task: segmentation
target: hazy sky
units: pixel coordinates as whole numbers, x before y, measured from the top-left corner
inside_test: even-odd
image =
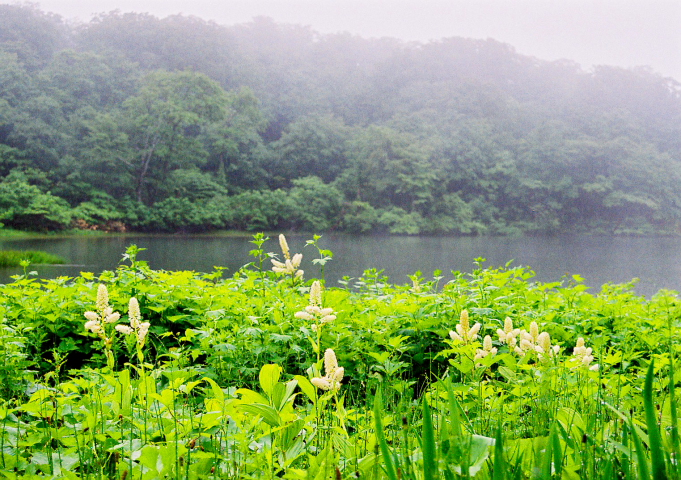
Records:
[[[386,36],[423,41],[453,36],[476,38],[492,38],[513,45],[518,52],[548,60],[564,58],[576,61],[586,68],[594,64],[607,64],[628,67],[648,64],[657,72],[681,81],[681,0],[188,0],[37,0],[44,10],[87,21],[92,14],[114,10],[148,12],[161,17],[178,13],[193,15],[227,25],[246,22],[259,15],[271,16],[276,21],[307,25],[323,33],[346,31],[366,37]]]

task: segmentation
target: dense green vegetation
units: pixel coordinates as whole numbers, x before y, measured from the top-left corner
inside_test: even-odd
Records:
[[[343,230],[352,232],[433,233],[465,234],[562,231],[635,232],[676,232],[681,216],[681,103],[679,82],[642,68],[629,70],[601,65],[588,73],[569,61],[548,62],[517,54],[512,47],[495,41],[449,38],[420,45],[389,39],[364,39],[345,34],[321,35],[308,28],[277,24],[261,17],[246,25],[222,26],[193,17],[173,16],[161,19],[145,14],[110,13],[78,26],[30,6],[0,5],[0,221],[11,228],[51,230],[73,226],[103,230],[196,231],[215,229]]]
[[[20,266],[23,261],[28,262],[28,264],[61,264],[66,263],[64,259],[56,255],[41,251],[17,251],[13,250],[5,251],[0,250],[0,267],[11,267]]]
[[[607,285],[592,295],[577,275],[563,283],[535,283],[532,270],[517,267],[485,268],[481,258],[472,274],[454,273],[454,279],[443,285],[437,271],[431,280],[415,274],[410,285],[393,285],[375,269],[337,288],[323,287],[323,267],[334,255],[322,249],[317,263],[322,280],[307,280],[297,272],[300,256],[281,241],[282,252],[275,255],[263,235],[256,235],[250,263],[227,279],[220,268],[209,274],[152,270],[137,258],[138,248],[130,247],[117,271],[40,281],[24,273],[0,288],[0,395],[0,474],[3,478],[104,479],[233,479],[260,478],[323,479],[646,479],[681,478],[676,385],[680,305],[676,293],[663,291],[649,300],[635,294],[631,285]]]

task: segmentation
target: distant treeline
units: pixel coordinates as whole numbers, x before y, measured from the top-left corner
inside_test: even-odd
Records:
[[[347,34],[321,35],[306,27],[277,24],[263,17],[245,25],[223,26],[193,17],[121,13],[104,14],[85,24],[71,24],[34,6],[0,5],[0,222],[11,228],[52,230],[72,227],[148,231],[204,231],[213,229],[284,230],[456,234],[580,231],[625,233],[676,232],[681,222],[681,84],[644,68],[630,69],[602,66],[587,72],[571,61],[548,62],[517,54],[511,46],[491,40],[451,38],[424,44],[387,39],[365,39]]]

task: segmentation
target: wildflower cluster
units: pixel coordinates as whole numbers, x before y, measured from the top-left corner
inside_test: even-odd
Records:
[[[534,353],[539,361],[547,361],[558,356],[561,350],[561,346],[552,344],[550,334],[545,331],[540,331],[539,326],[535,320],[530,323],[529,330],[514,328],[512,319],[508,317],[504,320],[504,327],[496,330],[499,343],[508,347],[508,351],[523,357]],[[478,348],[480,345],[478,341],[481,324],[477,323],[471,327],[467,310],[462,310],[460,320],[453,331],[448,332],[454,342],[476,348],[474,359],[478,361],[497,354],[498,348],[494,346],[494,341],[490,335],[485,335],[482,341],[482,348]],[[594,358],[592,348],[586,347],[584,339],[580,337],[573,351],[572,364],[578,367],[587,367],[593,371],[598,370],[599,364],[592,364]],[[475,362],[478,367],[482,366],[482,362]]]
[[[88,311],[83,314],[87,320],[84,325],[85,329],[95,334],[104,342],[105,354],[109,368],[113,369],[114,365],[114,358],[112,350],[114,337],[107,332],[106,325],[112,324],[118,321],[120,317],[119,312],[114,312],[112,307],[109,304],[109,297],[107,287],[103,284],[98,285],[96,304],[97,312]]]
[[[573,357],[578,361],[581,366],[590,368],[588,369],[596,372],[599,368],[599,364],[595,364],[591,365],[595,357],[592,354],[592,347],[585,347],[585,342],[583,338],[579,337],[577,341],[576,345],[573,350]]]
[[[336,391],[340,389],[341,384],[344,374],[344,367],[339,367],[335,352],[331,349],[326,349],[324,356],[324,361],[325,375],[322,377],[316,377],[311,379],[311,383],[319,389],[327,391]]]
[[[280,233],[279,237],[279,241],[282,252],[284,256],[284,263],[273,259],[271,260],[273,264],[272,271],[285,274],[290,275],[294,278],[302,278],[304,271],[299,269],[303,256],[300,252],[291,257],[288,244],[284,235]]]
[[[481,323],[477,323],[472,327],[470,327],[468,311],[464,309],[461,313],[459,322],[455,327],[456,331],[450,331],[449,334],[452,340],[465,344],[469,344],[478,338],[478,333],[481,327]]]
[[[126,335],[134,334],[136,339],[137,355],[139,362],[142,363],[144,358],[143,355],[143,349],[150,326],[150,322],[141,322],[141,314],[139,304],[136,298],[132,297],[129,302],[128,309],[129,325],[120,324],[115,327],[117,331]]]
[[[506,317],[504,324],[504,329],[497,329],[497,334],[500,342],[508,345],[510,351],[514,351],[517,345],[517,338],[520,334],[521,330],[513,327],[513,323],[510,317]]]
[[[555,356],[559,353],[560,349],[559,345],[552,345],[549,332],[539,332],[539,328],[537,322],[531,322],[529,331],[514,329],[510,318],[505,319],[505,329],[497,331],[500,341],[507,343],[512,350],[520,356],[524,356],[529,353],[536,353],[539,359],[543,361]],[[521,338],[518,345],[516,337]]]
[[[314,281],[310,289],[310,304],[302,311],[296,312],[294,316],[297,318],[312,322],[314,322],[311,326],[313,331],[318,332],[322,325],[333,321],[337,318],[332,308],[322,308],[322,289],[320,281]]]

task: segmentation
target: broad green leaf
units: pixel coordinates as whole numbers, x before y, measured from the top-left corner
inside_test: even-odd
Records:
[[[256,404],[241,404],[237,405],[238,409],[244,412],[250,413],[255,415],[259,415],[267,424],[273,427],[281,426],[281,419],[277,410],[268,405],[254,403]]]
[[[313,403],[316,402],[317,395],[316,393],[316,389],[307,378],[299,375],[293,376],[297,383],[301,390]]]
[[[223,401],[224,399],[224,393],[222,389],[217,383],[216,381],[212,379],[207,377],[203,377],[203,380],[207,382],[210,386],[211,387],[211,391],[215,399],[219,401]]]
[[[271,398],[273,394],[275,386],[278,382],[281,374],[281,367],[276,364],[269,364],[262,366],[259,376],[259,380],[260,386],[265,393]]]

